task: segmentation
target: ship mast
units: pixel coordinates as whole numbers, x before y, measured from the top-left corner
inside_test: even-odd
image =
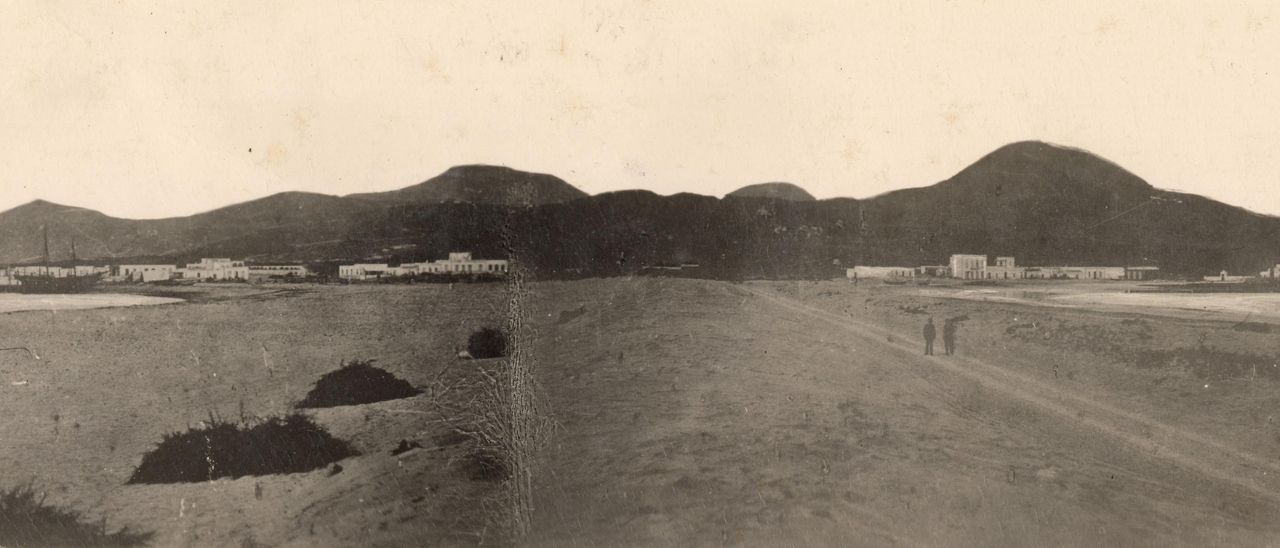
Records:
[[[49,275],[49,249],[47,225],[42,225],[43,237],[43,264],[45,277]]]

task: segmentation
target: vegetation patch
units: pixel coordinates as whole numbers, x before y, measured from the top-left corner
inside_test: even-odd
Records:
[[[0,491],[0,545],[29,547],[54,546],[83,546],[128,547],[144,545],[150,541],[152,533],[132,532],[126,528],[113,532],[108,532],[104,522],[86,523],[77,512],[46,504],[44,496],[37,494],[32,483]]]
[[[507,338],[501,331],[493,328],[484,328],[470,335],[468,342],[468,353],[475,359],[485,359],[505,357],[508,351]]]
[[[1150,327],[1144,323],[1136,323],[1125,320],[1111,324],[1073,323],[1063,320],[1011,324],[1005,331],[1006,335],[1023,341],[1089,351],[1119,359],[1128,358],[1134,347],[1153,339]]]
[[[1197,378],[1209,380],[1250,379],[1263,378],[1273,380],[1280,380],[1280,356],[1245,353],[1218,349],[1203,344],[1192,347],[1167,350],[1155,349],[1144,349],[1134,353],[1133,362],[1136,367],[1147,369],[1176,368],[1188,371]]]
[[[412,397],[422,392],[409,383],[380,368],[374,367],[372,360],[365,361],[354,360],[345,364],[340,368],[321,377],[304,399],[295,404],[295,408],[321,408],[363,404]]]
[[[144,456],[141,463],[128,480],[130,484],[176,483],[209,481],[217,478],[296,473],[318,469],[359,453],[344,441],[335,438],[306,415],[295,413],[282,417],[274,417],[263,420],[244,420],[236,424],[211,416],[208,422],[185,432],[168,434],[158,446]]]

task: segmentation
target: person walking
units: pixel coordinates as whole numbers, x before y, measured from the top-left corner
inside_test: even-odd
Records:
[[[933,356],[933,343],[936,336],[936,329],[932,318],[929,318],[926,323],[923,329],[923,334],[925,341],[925,355]]]
[[[945,321],[943,329],[944,351],[947,356],[954,355],[955,351],[955,337],[958,326],[958,322],[952,319],[949,319]]]

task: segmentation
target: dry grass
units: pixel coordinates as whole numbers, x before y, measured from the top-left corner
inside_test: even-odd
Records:
[[[352,360],[341,367],[322,376],[304,398],[295,405],[296,408],[321,408],[365,404],[415,396],[421,392],[409,383],[380,368],[374,367],[374,360]]]
[[[171,483],[208,481],[219,478],[294,473],[310,471],[357,454],[349,444],[333,437],[309,417],[295,413],[287,416],[258,420],[243,419],[237,424],[211,415],[208,421],[185,432],[168,434],[154,450],[146,454],[127,482],[131,484]]]
[[[78,512],[46,504],[44,495],[38,495],[32,482],[0,493],[0,545],[28,547],[51,546],[89,546],[122,547],[140,546],[148,543],[153,535],[149,533],[133,532],[126,528],[115,532],[108,532],[105,522],[85,523]]]

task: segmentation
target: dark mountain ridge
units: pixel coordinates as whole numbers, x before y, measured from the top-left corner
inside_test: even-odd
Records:
[[[542,278],[634,274],[651,265],[698,263],[705,275],[726,278],[831,277],[850,264],[891,265],[944,264],[951,252],[1014,256],[1024,265],[1157,265],[1170,272],[1195,276],[1219,271],[1255,272],[1280,260],[1280,220],[1190,194],[1160,190],[1117,165],[1084,151],[1034,141],[1003,146],[946,180],[931,186],[900,190],[867,199],[791,200],[777,197],[677,195],[663,197],[648,191],[621,191],[589,196],[553,177],[485,166],[465,166],[401,191],[340,197],[305,193],[283,193],[189,217],[136,221],[110,217],[94,211],[37,201],[0,214],[0,263],[39,261],[41,224],[49,223],[54,259],[67,258],[73,237],[81,256],[97,258],[227,256],[262,261],[425,260],[466,248],[484,257],[515,255]]]

